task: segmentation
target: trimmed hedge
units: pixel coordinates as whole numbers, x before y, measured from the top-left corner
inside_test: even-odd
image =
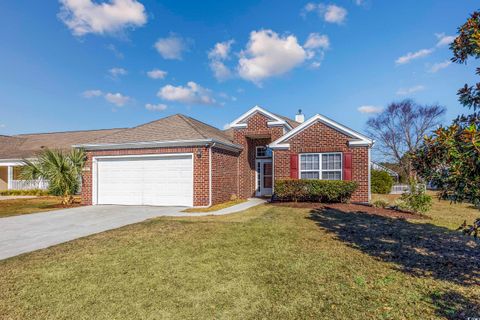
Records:
[[[387,172],[379,170],[372,170],[371,173],[371,189],[372,193],[383,194],[389,194],[391,191],[394,182],[393,179]]]
[[[340,180],[309,180],[305,179],[293,180],[277,180],[275,183],[275,190],[274,199],[281,201],[326,202],[324,203],[343,202],[348,202],[358,186],[357,182]]]
[[[45,196],[49,195],[48,191],[39,189],[33,189],[29,190],[12,190],[0,191],[0,196]]]

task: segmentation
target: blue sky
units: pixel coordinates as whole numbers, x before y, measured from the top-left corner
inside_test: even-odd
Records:
[[[0,2],[0,19],[4,27],[0,29],[0,134],[74,130],[133,126],[176,113],[183,113],[221,128],[251,107],[258,104],[273,112],[293,117],[300,107],[308,117],[320,113],[362,132],[368,117],[392,101],[411,98],[421,103],[440,103],[448,108],[445,122],[466,110],[457,103],[456,90],[465,83],[473,83],[475,62],[467,66],[447,64],[451,55],[447,44],[458,28],[476,7],[474,1],[417,1],[339,0],[320,2],[263,0],[226,1],[132,0],[98,1],[83,0],[41,1],[16,0]]]

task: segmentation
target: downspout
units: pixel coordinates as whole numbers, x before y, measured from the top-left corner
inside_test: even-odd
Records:
[[[368,200],[370,203],[371,199],[371,147],[372,146],[368,147]]]
[[[212,206],[212,148],[217,144],[214,142],[210,145],[209,150],[209,203],[208,207]]]

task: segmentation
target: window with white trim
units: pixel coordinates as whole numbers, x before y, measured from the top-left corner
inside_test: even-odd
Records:
[[[312,179],[335,180],[342,180],[342,153],[309,153],[307,154],[300,154],[300,179]]]
[[[272,157],[272,154],[271,149],[265,146],[257,146],[256,149],[256,158],[268,158]]]

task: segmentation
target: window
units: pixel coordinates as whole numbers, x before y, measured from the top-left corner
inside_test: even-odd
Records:
[[[265,146],[257,146],[256,149],[256,158],[268,158],[272,157],[272,154],[271,149],[270,149]]]
[[[342,153],[313,153],[311,154],[300,154],[300,179],[312,179],[335,180],[342,180]]]

